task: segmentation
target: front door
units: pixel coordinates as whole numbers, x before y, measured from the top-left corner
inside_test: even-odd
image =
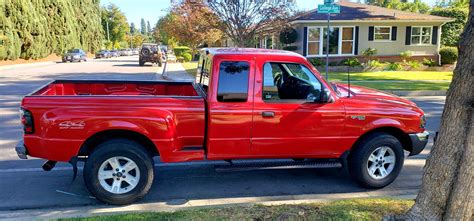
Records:
[[[323,89],[323,85],[307,67],[298,63],[267,62],[263,66],[262,76],[263,81],[258,81],[255,85],[256,96],[254,102],[252,137],[252,151],[256,156],[263,157],[303,158],[320,157],[332,157],[340,153],[338,149],[338,140],[344,127],[344,107],[342,101],[336,100],[331,103],[319,103]]]

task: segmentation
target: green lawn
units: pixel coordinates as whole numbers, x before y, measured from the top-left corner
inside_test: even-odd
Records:
[[[197,66],[198,63],[195,61],[193,62],[186,62],[182,63],[183,66],[187,72],[193,76],[197,75],[196,74]]]
[[[414,200],[382,199],[357,199],[355,200],[343,200],[326,203],[268,206],[259,205],[243,207],[237,206],[222,208],[190,209],[170,213],[166,212],[152,213],[135,213],[120,215],[91,217],[87,218],[61,219],[62,220],[112,221],[117,220],[381,220],[384,215],[400,214],[408,210],[413,204]]]
[[[450,81],[454,72],[444,72],[422,71],[382,71],[380,72],[355,72],[350,74],[352,80],[360,81],[381,80],[398,80],[396,81],[405,80],[430,81],[446,80]],[[330,81],[338,80],[339,81],[347,81],[347,73],[329,73],[329,77]],[[321,74],[325,76],[323,71]]]

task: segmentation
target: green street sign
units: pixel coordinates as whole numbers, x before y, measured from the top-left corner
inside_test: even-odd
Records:
[[[334,0],[324,0],[324,4],[327,5],[333,4],[334,2]]]
[[[340,12],[340,6],[338,5],[318,5],[318,8],[317,13],[324,13],[339,14]]]

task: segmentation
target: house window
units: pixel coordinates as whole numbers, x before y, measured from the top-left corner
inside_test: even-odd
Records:
[[[411,32],[411,44],[416,45],[423,45],[430,44],[431,40],[432,31],[432,27],[412,27]]]
[[[319,55],[320,53],[320,27],[312,27],[308,29],[309,34],[308,35],[308,55]]]
[[[341,50],[341,54],[353,54],[354,42],[354,28],[352,27],[343,27],[342,30],[342,40],[341,45],[342,43]]]
[[[267,49],[273,49],[273,37],[271,36],[267,36],[265,39],[265,45]]]
[[[375,26],[374,29],[374,40],[377,41],[387,41],[391,39],[391,27],[379,26]]]
[[[353,55],[354,51],[354,40],[355,38],[354,33],[355,27],[330,27],[329,32],[329,55]],[[327,27],[308,27],[307,48],[308,56],[321,56],[326,55],[327,47]]]

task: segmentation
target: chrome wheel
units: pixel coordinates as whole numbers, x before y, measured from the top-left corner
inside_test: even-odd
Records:
[[[393,170],[395,166],[396,160],[394,151],[389,147],[385,146],[381,146],[381,147],[376,148],[369,156],[367,163],[367,169],[370,177],[377,180],[382,179],[388,176]]]
[[[137,165],[134,161],[130,159],[125,157],[117,156],[118,157],[113,157],[103,162],[99,169],[98,174],[98,178],[101,186],[107,191],[114,194],[123,194],[128,192],[134,189],[138,185],[140,178],[140,173],[139,169]]]

